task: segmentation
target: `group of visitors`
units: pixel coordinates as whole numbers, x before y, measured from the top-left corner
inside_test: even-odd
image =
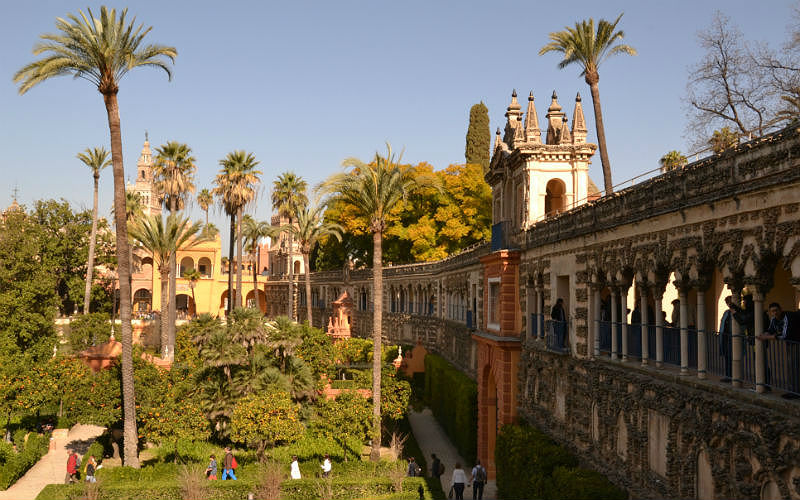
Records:
[[[476,464],[472,469],[469,482],[461,463],[456,462],[452,473],[448,497],[458,500],[463,500],[465,487],[473,486],[473,500],[482,500],[484,487],[487,480],[487,471],[481,464],[479,459]],[[445,466],[435,454],[432,454],[432,460],[430,473],[432,477],[440,480],[445,470]],[[414,456],[408,459],[409,464],[408,469],[408,477],[423,476],[421,468],[417,465]]]
[[[229,478],[233,480],[238,480],[234,472],[238,465],[230,447],[226,447],[223,463],[223,473],[221,479],[225,480]],[[216,456],[212,453],[209,464],[205,472],[208,480],[217,480],[218,465],[216,460]],[[298,457],[293,454],[290,466],[290,479],[301,479],[302,477],[299,466]],[[321,466],[323,478],[329,478],[332,467],[330,456],[325,454]]]
[[[65,483],[68,484],[76,483],[80,482],[80,470],[82,463],[81,458],[73,448],[68,455],[66,471]],[[96,483],[95,472],[99,467],[93,455],[89,455],[87,461],[84,481],[90,483]]]
[[[770,303],[766,312],[762,312],[764,332],[755,332],[755,320],[756,316],[755,305],[752,295],[748,294],[743,296],[743,304],[736,304],[730,295],[724,299],[727,307],[721,319],[719,331],[719,354],[724,360],[725,377],[722,382],[731,382],[733,354],[733,344],[732,327],[734,321],[740,326],[740,330],[746,341],[752,344],[757,339],[764,342],[762,361],[765,367],[764,392],[771,392],[773,375],[772,368],[768,362],[769,341],[784,341],[786,356],[785,365],[787,373],[787,392],[780,397],[787,399],[800,399],[800,312],[783,310],[779,303]],[[742,359],[744,353],[740,350],[738,358]]]

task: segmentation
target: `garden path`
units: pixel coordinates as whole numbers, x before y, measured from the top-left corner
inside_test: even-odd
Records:
[[[64,436],[59,436],[58,430],[55,431],[50,446],[50,450],[21,478],[7,490],[0,492],[0,500],[34,500],[44,487],[49,484],[63,483],[66,473],[66,464],[68,456],[68,449],[74,448],[82,457],[94,439],[102,434],[105,428],[98,426],[77,424]]]
[[[473,464],[469,464],[459,455],[458,451],[449,439],[444,431],[436,420],[429,408],[425,408],[422,412],[409,411],[409,420],[417,442],[424,454],[429,467],[432,462],[431,454],[435,453],[445,465],[445,472],[441,477],[442,487],[446,494],[450,488],[452,472],[456,462],[461,463],[469,481]],[[491,480],[485,485],[483,500],[493,500],[497,499],[495,481]],[[472,499],[472,488],[465,488],[464,499]]]

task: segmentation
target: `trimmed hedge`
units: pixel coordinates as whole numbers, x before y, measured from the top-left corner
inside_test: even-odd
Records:
[[[495,450],[496,478],[498,497],[502,499],[517,499],[522,493],[525,498],[561,500],[583,499],[590,500],[598,499],[619,500],[627,499],[627,492],[616,487],[604,476],[594,471],[578,468],[578,459],[535,427],[518,425],[504,425],[497,437]]]
[[[4,460],[0,460],[0,490],[6,490],[12,485],[21,477],[48,452],[49,446],[49,435],[30,433],[27,440],[22,439],[17,443],[18,453],[0,453],[4,456]]]
[[[424,478],[404,478],[401,492],[394,492],[391,479],[385,478],[347,479],[332,478],[330,482],[331,500],[342,500],[360,498],[392,500],[417,500],[419,496],[418,491],[421,486],[424,499],[431,500],[435,498]],[[136,482],[112,485],[107,483],[101,484],[99,500],[137,500],[145,498],[149,500],[178,500],[182,499],[180,486],[174,482],[161,481],[152,483]],[[285,500],[311,500],[320,499],[327,488],[326,480],[320,479],[285,480],[281,487],[282,493],[281,498]],[[251,481],[208,481],[207,500],[240,500],[246,498],[248,493],[254,492],[256,485]],[[37,500],[83,500],[86,496],[85,485],[49,485],[37,496]]]
[[[477,384],[443,358],[434,354],[428,354],[425,358],[425,398],[434,415],[462,456],[468,463],[474,463],[477,456]]]

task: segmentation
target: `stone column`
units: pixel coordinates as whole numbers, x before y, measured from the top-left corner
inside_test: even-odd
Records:
[[[628,341],[627,307],[628,292],[629,288],[627,286],[623,286],[620,291],[621,313],[621,327],[622,349],[622,361],[627,363],[628,359],[629,350]]]
[[[617,304],[618,302],[618,292],[616,287],[611,287],[611,359],[615,360],[619,359],[619,349],[616,332],[617,323],[619,322],[619,317]]]
[[[545,335],[545,325],[544,308],[543,304],[544,300],[544,294],[543,290],[539,290],[537,294],[537,309],[539,313],[537,317],[538,325],[538,335],[540,339],[544,339]]]
[[[766,381],[765,350],[765,342],[756,338],[755,343],[755,367],[756,389],[757,393],[762,393],[766,392],[767,380]],[[755,313],[754,318],[754,335],[759,335],[764,332],[763,315],[763,308],[764,294],[757,290],[753,293],[754,309]]]
[[[649,322],[648,311],[648,288],[646,283],[641,282],[639,287],[641,291],[640,296],[641,326],[641,363],[643,367],[649,364],[649,343],[648,326]]]
[[[741,327],[734,318],[731,322],[732,346],[732,387],[742,388],[743,370],[743,362],[742,357],[743,351],[743,347]],[[735,288],[729,285],[731,292],[731,297],[734,304],[741,305],[741,300],[740,294],[741,290],[740,286]]]
[[[654,289],[655,307],[654,315],[655,313],[656,337],[656,368],[663,368],[663,290],[655,291]]]
[[[587,291],[587,313],[586,317],[587,327],[587,357],[591,359],[594,355],[593,347],[594,345],[594,338],[595,334],[594,329],[594,289],[590,283],[586,283]]]
[[[601,316],[601,289],[599,283],[592,287],[593,293],[594,315],[593,319],[594,337],[593,335],[594,343],[594,353],[595,357],[600,357],[600,343],[599,332],[600,334],[599,324]]]
[[[698,286],[697,293],[697,313],[696,317],[697,325],[697,375],[699,379],[707,379],[707,342],[705,328],[705,290]]]
[[[681,362],[680,371],[680,375],[684,376],[689,374],[689,353],[688,330],[688,301],[687,294],[688,290],[681,286],[679,290],[680,310],[680,358]]]

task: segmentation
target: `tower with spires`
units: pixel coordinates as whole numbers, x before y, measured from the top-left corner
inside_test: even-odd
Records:
[[[161,213],[161,203],[160,196],[156,189],[153,177],[153,162],[148,135],[145,131],[145,139],[137,164],[137,172],[136,179],[134,184],[128,183],[126,187],[126,191],[132,191],[138,193],[141,198],[142,208],[145,215],[156,215]]]
[[[515,90],[505,115],[506,123],[503,135],[497,130],[490,168],[485,177],[492,188],[493,198],[493,224],[506,223],[516,232],[523,231],[538,221],[578,206],[597,194],[597,189],[588,177],[588,170],[591,158],[597,148],[596,144],[586,143],[587,131],[580,95],[576,97],[571,126],[554,90],[545,118],[545,131],[540,129],[533,92],[529,94],[527,109],[524,118]]]

